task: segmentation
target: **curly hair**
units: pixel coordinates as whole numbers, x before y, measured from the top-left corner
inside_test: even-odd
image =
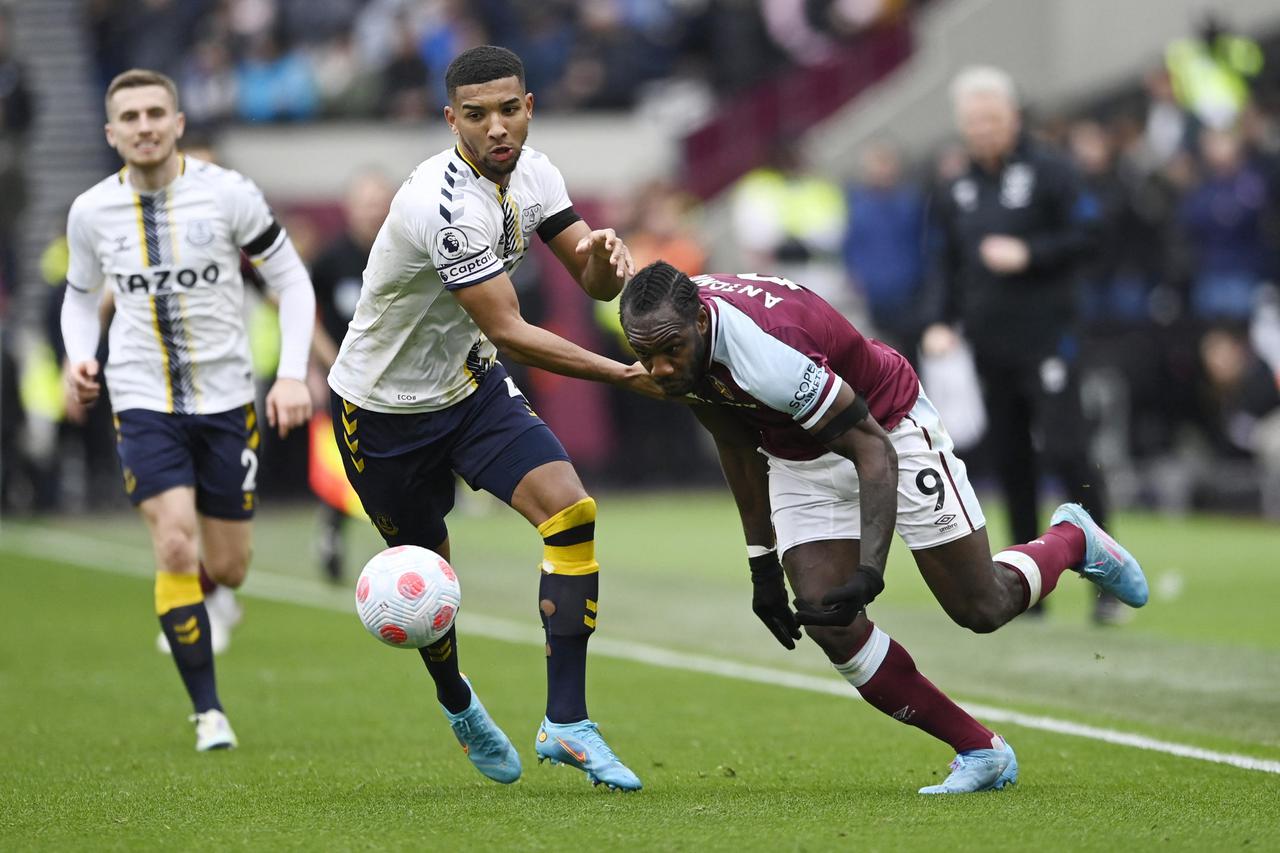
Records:
[[[659,260],[641,269],[627,284],[622,293],[619,310],[624,330],[635,318],[653,313],[665,307],[670,308],[685,322],[696,321],[699,304],[697,296],[697,286],[689,276],[668,263]]]

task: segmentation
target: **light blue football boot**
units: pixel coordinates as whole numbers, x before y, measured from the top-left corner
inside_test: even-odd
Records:
[[[470,706],[458,715],[442,708],[455,736],[472,763],[484,776],[504,784],[514,783],[521,776],[521,765],[519,757],[509,739],[493,720],[472,688]]]
[[[971,750],[958,754],[950,765],[951,773],[941,784],[919,788],[919,794],[946,794],[969,793],[991,790],[999,790],[1018,781],[1018,766],[1016,756],[1010,745],[1001,738],[1001,748]]]
[[[1148,583],[1138,561],[1098,525],[1081,505],[1074,503],[1064,503],[1055,510],[1050,525],[1068,522],[1078,527],[1084,532],[1086,540],[1085,558],[1078,571],[1102,590],[1113,595],[1127,606],[1138,608],[1146,604],[1149,597]]]
[[[553,765],[563,763],[583,770],[593,785],[605,784],[612,790],[634,791],[642,789],[641,780],[619,760],[601,736],[595,723],[589,720],[565,724],[554,723],[545,718],[537,734],[535,747],[539,763],[549,759]]]

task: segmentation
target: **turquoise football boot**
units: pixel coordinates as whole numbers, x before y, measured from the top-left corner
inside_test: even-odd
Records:
[[[941,784],[919,788],[919,794],[947,794],[970,793],[991,790],[1000,790],[1017,782],[1018,768],[1016,756],[1010,745],[1001,738],[1001,748],[971,750],[958,754],[950,765],[951,773]]]
[[[1138,608],[1146,604],[1149,597],[1148,583],[1138,561],[1098,525],[1080,504],[1066,503],[1058,507],[1051,518],[1051,526],[1067,521],[1084,531],[1086,542],[1085,558],[1078,571],[1102,590],[1111,594],[1128,606]]]
[[[611,790],[636,791],[643,787],[636,775],[619,760],[601,736],[595,723],[589,720],[565,724],[554,723],[544,718],[537,735],[535,747],[539,762],[549,760],[554,764],[563,763],[583,770],[593,785],[606,784]]]
[[[492,780],[505,784],[514,783],[521,776],[521,765],[519,757],[509,739],[493,720],[481,702],[473,687],[469,707],[457,715],[442,708],[455,736],[468,758],[481,773]]]

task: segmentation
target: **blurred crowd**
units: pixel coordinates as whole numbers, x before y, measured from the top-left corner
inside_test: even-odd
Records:
[[[679,99],[685,110],[708,111],[715,97],[754,84],[794,58],[810,61],[848,35],[904,4],[901,0],[796,3],[791,0],[91,0],[89,7],[99,75],[104,83],[128,67],[163,70],[179,82],[189,122],[198,127],[239,120],[252,122],[361,117],[414,121],[436,115],[444,102],[443,75],[449,61],[462,50],[478,44],[499,43],[514,49],[524,60],[529,85],[541,108],[556,110],[630,109],[645,101]]]
[[[1201,32],[1169,45],[1165,61],[1136,86],[1062,115],[1027,115],[1024,128],[1068,156],[1083,183],[1083,200],[1102,217],[1098,244],[1075,272],[1082,396],[1094,428],[1093,451],[1118,505],[1144,504],[1178,512],[1198,508],[1258,511],[1280,518],[1280,177],[1280,43],[1266,45],[1222,31],[1210,20]],[[932,269],[937,263],[931,211],[940,190],[970,169],[964,145],[950,142],[921,162],[909,163],[894,140],[880,137],[863,147],[854,180],[843,184],[803,166],[793,149],[780,149],[774,162],[746,176],[735,189],[734,229],[747,266],[787,274],[841,306],[856,324],[910,355],[928,378],[930,364],[921,365],[921,336],[939,317]],[[979,471],[989,473],[989,451],[978,440],[986,422],[962,409],[947,421]],[[948,392],[930,389],[936,401]]]
[[[1027,130],[1069,156],[1104,222],[1100,245],[1075,275],[1085,409],[1095,425],[1094,450],[1117,505],[1262,511],[1280,518],[1280,227],[1280,43],[1270,45],[1208,30],[1171,45],[1163,63],[1131,86],[1062,115],[1027,115]],[[324,115],[422,117],[439,107],[446,59],[470,43],[501,40],[521,52],[540,105],[556,108],[635,107],[648,82],[697,81],[693,88],[742,86],[773,63],[791,63],[898,4],[678,0],[576,2],[501,0],[95,0],[92,4],[101,75],[135,64],[167,69],[179,79],[188,116],[197,127],[231,119],[272,120]],[[796,145],[778,144],[766,164],[741,178],[728,195],[732,254],[705,221],[701,202],[672,181],[650,184],[592,218],[619,227],[640,264],[662,257],[691,273],[704,272],[713,250],[719,265],[789,276],[824,295],[863,329],[897,347],[921,366],[921,334],[937,317],[931,286],[931,206],[937,189],[969,168],[964,146],[949,142],[925,158],[908,158],[891,137],[865,144],[846,179],[810,169]],[[58,366],[55,287],[51,289],[48,356],[4,377],[4,506],[47,509],[121,503],[108,429],[84,412],[68,412],[44,390]],[[714,457],[700,451],[693,420],[646,401],[611,392],[609,416],[620,453],[594,473],[619,485],[659,485],[717,476]],[[369,214],[350,208],[343,212],[281,211],[298,250],[315,269],[345,229],[366,244]],[[0,115],[9,141],[31,121],[29,104],[0,32]],[[981,416],[945,414],[979,481],[990,475]],[[534,254],[515,280],[530,321],[543,320],[545,294]],[[596,312],[597,347],[619,358],[629,357],[611,309]],[[48,284],[59,285],[65,268],[65,241],[54,240],[41,263]],[[701,59],[712,40],[735,62],[747,54],[767,61],[746,71]],[[281,472],[306,466],[305,446],[280,454]],[[333,299],[350,301],[351,275],[333,277]],[[690,441],[673,441],[670,430],[687,430]],[[840,18],[857,7],[865,18]]]

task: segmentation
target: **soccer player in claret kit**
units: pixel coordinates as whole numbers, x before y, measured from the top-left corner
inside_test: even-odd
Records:
[[[455,474],[509,504],[536,527],[544,542],[538,605],[546,636],[548,691],[546,715],[536,734],[536,755],[582,769],[592,782],[626,790],[640,789],[641,782],[612,752],[587,714],[585,695],[586,649],[598,615],[598,566],[594,555],[595,501],[587,495],[560,442],[534,412],[496,357],[498,348],[517,361],[566,375],[607,382],[659,396],[644,368],[604,359],[523,320],[509,273],[519,264],[536,234],[592,298],[611,300],[633,270],[629,251],[610,229],[592,231],[573,210],[561,174],[544,155],[524,145],[533,108],[519,57],[502,47],[482,46],[461,53],[447,69],[445,118],[458,139],[456,145],[421,163],[399,190],[372,249],[358,305],[330,374],[334,425],[347,476],[387,545],[418,545],[450,557],[445,517],[454,504]],[[491,779],[511,783],[521,775],[520,758],[458,668],[457,628],[420,652],[448,721],[474,766]]]
[[[256,186],[238,173],[182,155],[176,147],[185,127],[174,82],[158,72],[132,69],[114,78],[106,93],[107,137],[126,165],[76,198],[67,217],[70,258],[61,324],[67,354],[67,392],[82,404],[92,404],[101,392],[95,354],[100,337],[99,308],[105,284],[115,301],[105,376],[116,421],[118,450],[126,491],[150,530],[157,566],[155,602],[165,640],[193,703],[198,751],[235,747],[237,743],[216,692],[213,655],[218,632],[212,624],[217,584],[235,589],[243,582],[249,561],[260,443],[249,349],[242,309],[244,285],[240,272],[241,249],[251,258],[280,306],[281,352],[277,378],[266,398],[267,421],[283,435],[309,418],[312,404],[304,382],[316,307],[310,281],[298,255]]]
[[[983,513],[945,429],[905,357],[885,345],[864,337],[822,299],[789,280],[752,274],[689,277],[663,261],[643,268],[625,288],[620,306],[623,329],[640,360],[669,397],[686,399],[713,437],[744,528],[753,587],[753,610],[786,648],[793,649],[802,624],[837,669],[872,706],[949,744],[957,753],[948,779],[920,793],[963,793],[1003,787],[1017,781],[1018,765],[1012,747],[950,700],[918,671],[908,652],[869,620],[865,609],[882,590],[891,534],[896,528],[937,600],[956,623],[978,633],[992,632],[1053,591],[1062,572],[1071,568],[1134,608],[1147,602],[1147,583],[1137,562],[1076,504],[1060,505],[1041,538],[990,555]],[[796,597],[796,613],[789,607],[783,569]]]

